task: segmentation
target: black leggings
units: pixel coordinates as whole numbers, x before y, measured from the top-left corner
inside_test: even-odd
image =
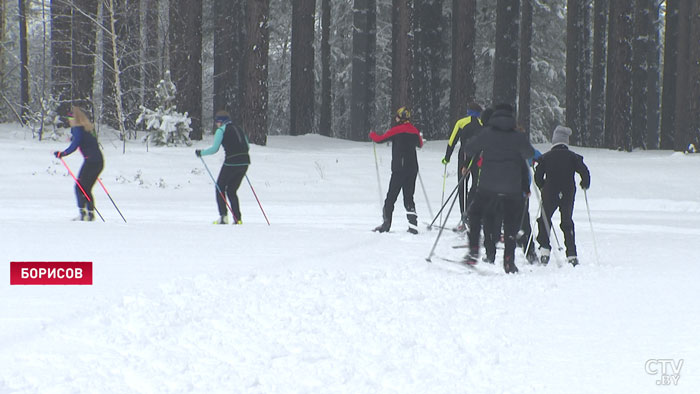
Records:
[[[383,216],[385,221],[391,222],[395,203],[401,191],[403,194],[404,207],[407,212],[407,217],[410,224],[417,225],[417,217],[415,211],[414,193],[415,189],[415,183],[417,176],[417,170],[404,170],[400,171],[393,171],[391,175],[389,186],[383,208]]]
[[[227,196],[230,202],[233,216],[235,221],[241,220],[241,215],[238,198],[236,193],[242,182],[248,169],[248,165],[240,166],[231,166],[223,165],[219,174],[217,181],[218,188],[215,190],[218,209],[220,216],[224,216],[228,213],[226,203],[222,194],[223,193]]]
[[[95,205],[92,189],[104,167],[104,161],[84,161],[78,175],[78,180],[79,184],[76,184],[75,189],[77,200],[78,208],[86,208],[91,211],[94,210]],[[87,199],[83,191],[83,190],[87,195]]]

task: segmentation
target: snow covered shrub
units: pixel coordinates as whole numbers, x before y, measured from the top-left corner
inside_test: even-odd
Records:
[[[186,111],[184,114],[176,111],[175,104],[175,98],[176,88],[170,77],[170,70],[166,71],[164,79],[159,82],[156,88],[156,100],[161,104],[154,110],[141,106],[141,112],[136,122],[138,124],[144,124],[149,133],[145,138],[145,142],[152,142],[159,146],[174,146],[183,143],[189,146],[191,142],[189,137],[191,120]]]
[[[52,96],[48,96],[42,103],[44,114],[40,111],[35,113],[29,113],[27,120],[28,124],[31,128],[33,137],[38,137],[41,139],[48,138],[52,140],[58,140],[63,137],[63,128],[61,128],[61,119],[57,111],[59,104]]]

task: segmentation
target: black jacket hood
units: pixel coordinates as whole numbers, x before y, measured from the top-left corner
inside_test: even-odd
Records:
[[[491,116],[489,120],[488,125],[498,130],[507,131],[514,130],[516,126],[516,121],[513,115],[510,111],[502,110],[496,110]]]

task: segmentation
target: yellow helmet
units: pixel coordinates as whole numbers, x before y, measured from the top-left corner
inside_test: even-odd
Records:
[[[406,122],[404,121],[409,121],[411,117],[411,113],[409,109],[407,107],[403,106],[396,111],[396,115],[399,119],[401,121]]]

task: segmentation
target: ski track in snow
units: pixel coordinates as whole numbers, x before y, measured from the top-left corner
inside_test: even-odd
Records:
[[[401,198],[397,201],[392,232],[383,235],[369,231],[381,220],[370,145],[317,137],[270,137],[269,147],[252,147],[253,165],[248,173],[272,223],[268,228],[245,181],[240,190],[244,227],[208,225],[215,218],[212,184],[189,148],[152,149],[148,154],[135,142],[123,157],[116,146],[106,145],[107,165],[102,177],[129,222],[125,225],[99,188],[94,191],[106,223],[69,222],[74,210],[72,181],[49,153],[66,143],[25,141],[14,131],[0,138],[0,148],[15,167],[3,176],[0,239],[4,261],[61,260],[94,261],[95,284],[87,287],[5,286],[0,294],[0,393],[153,392],[338,393],[422,393],[663,392],[643,369],[645,361],[654,357],[686,360],[676,392],[692,393],[700,384],[696,368],[700,352],[693,328],[700,326],[700,310],[696,284],[700,274],[695,255],[700,226],[700,188],[681,184],[685,175],[700,172],[699,158],[659,152],[624,153],[581,148],[594,180],[589,195],[599,257],[595,253],[582,192],[577,193],[575,220],[581,266],[574,268],[562,263],[565,255],[555,249],[549,267],[531,266],[517,253],[518,275],[504,275],[499,248],[495,265],[479,264],[481,274],[448,262],[424,262],[438,232],[423,229],[417,237],[407,234]],[[439,196],[442,188],[441,156],[445,141],[433,141],[418,154],[429,197]],[[454,232],[444,232],[435,254],[458,260],[465,252],[449,246],[467,242]],[[383,188],[389,183],[390,147],[377,145]],[[419,183],[415,195],[421,221],[430,220]],[[69,163],[76,172],[81,160],[73,155]],[[0,280],[9,283],[8,269],[0,270]],[[208,163],[212,171],[218,171],[218,156]],[[436,212],[440,201],[431,201]]]

